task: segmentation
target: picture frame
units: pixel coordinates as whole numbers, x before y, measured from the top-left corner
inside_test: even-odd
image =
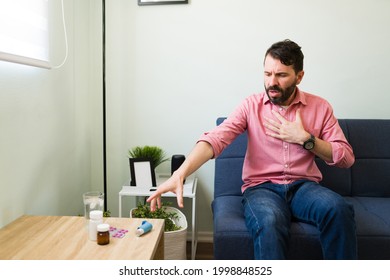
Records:
[[[138,4],[139,6],[150,5],[158,5],[175,4],[188,4],[189,1],[187,0],[138,0]]]
[[[155,187],[156,185],[156,178],[154,168],[151,161],[149,159],[139,158],[129,158],[130,169],[130,173],[131,177],[130,186],[146,186]]]

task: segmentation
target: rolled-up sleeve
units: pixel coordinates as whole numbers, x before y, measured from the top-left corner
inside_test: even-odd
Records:
[[[332,142],[331,141],[333,162],[327,164],[332,165],[342,168],[347,168],[351,167],[354,163],[355,161],[355,157],[351,146],[347,143],[344,143]]]
[[[246,98],[229,116],[228,118],[223,121],[220,125],[216,127],[212,130],[201,135],[197,142],[203,141],[208,142],[212,146],[214,153],[214,158],[218,157],[227,146],[233,142],[235,138],[246,130],[247,126],[247,113],[248,101]]]
[[[214,153],[213,158],[218,157],[227,146],[242,132],[236,128],[232,127],[229,123],[230,122],[227,118],[223,123],[212,130],[203,134],[198,140],[198,142],[203,141],[208,142],[212,147]]]
[[[338,167],[343,168],[348,168],[352,166],[355,162],[355,158],[352,147],[347,140],[342,129],[341,128],[337,120],[334,116],[330,105],[327,111],[328,116],[326,117],[327,121],[324,125],[322,139],[329,142],[332,148],[332,162],[325,162],[329,165]]]

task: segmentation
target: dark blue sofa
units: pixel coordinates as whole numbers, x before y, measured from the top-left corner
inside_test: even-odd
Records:
[[[356,160],[354,165],[347,170],[328,166],[318,158],[317,163],[323,174],[322,184],[344,196],[354,207],[357,226],[358,244],[358,259],[390,259],[390,120],[348,119],[340,119],[339,123],[354,150]],[[214,259],[253,259],[253,244],[252,239],[245,225],[243,214],[241,189],[242,182],[241,178],[242,168],[246,147],[246,134],[244,133],[225,149],[221,155],[215,159],[215,179],[214,198],[212,205],[214,228]],[[299,222],[292,222],[291,237],[288,259],[322,259],[322,253],[319,241],[319,233],[314,226]],[[218,118],[217,124],[221,123],[225,118]]]

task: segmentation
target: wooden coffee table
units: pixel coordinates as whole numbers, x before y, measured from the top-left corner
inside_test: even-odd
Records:
[[[22,216],[0,230],[0,259],[5,260],[15,259],[20,260],[92,260],[100,259],[123,260],[129,259],[133,260],[164,259],[164,221],[159,219],[146,219],[153,224],[153,230],[139,237],[135,235],[136,229],[144,219],[126,218],[105,218],[104,222],[118,229],[127,229],[128,231],[123,238],[110,237],[110,243],[106,245],[98,245],[96,241],[89,240],[84,217],[62,216]]]

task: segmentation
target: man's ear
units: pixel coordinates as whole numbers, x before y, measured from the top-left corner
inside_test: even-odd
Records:
[[[297,80],[296,84],[299,85],[302,80],[304,75],[304,71],[303,70],[299,72],[298,72],[297,76]]]

